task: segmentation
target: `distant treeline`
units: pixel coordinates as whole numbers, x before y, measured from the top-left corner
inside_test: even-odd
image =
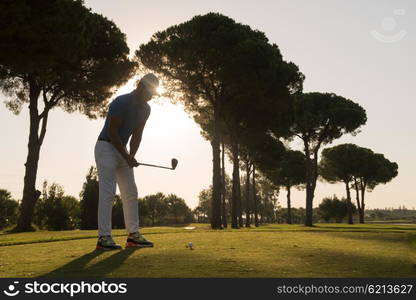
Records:
[[[401,222],[412,223],[416,223],[416,208],[409,209],[403,206],[398,208],[370,209],[366,211],[367,216],[367,221],[371,222],[384,221],[396,222],[401,223]]]
[[[33,218],[33,226],[41,229],[50,230],[97,229],[98,187],[98,181],[96,169],[91,167],[86,177],[79,199],[75,197],[66,195],[62,186],[55,183],[50,184],[46,181],[44,181],[41,195],[35,206]],[[194,219],[192,211],[187,205],[183,199],[174,194],[165,195],[161,193],[150,195],[138,199],[139,211],[139,218],[140,226],[148,226],[167,225],[191,223]],[[12,198],[11,193],[4,189],[0,189],[0,229],[15,226],[20,212],[20,205],[18,201]],[[119,195],[115,195],[112,214],[112,224],[113,228],[125,228],[122,201]]]
[[[270,182],[261,177],[256,186],[258,193],[258,204],[259,224],[270,223],[288,223],[288,215],[290,212],[292,224],[304,224],[306,217],[306,210],[302,207],[297,208],[291,207],[290,211],[286,208],[280,206],[279,201],[279,188],[270,184]],[[348,203],[346,198],[339,199],[335,194],[331,197],[327,197],[323,198],[319,206],[313,209],[313,223],[338,223],[347,222],[348,216]],[[381,222],[390,221],[410,223],[416,223],[416,209],[409,210],[403,206],[397,209],[391,208],[366,210],[366,218],[371,222]],[[196,222],[209,223],[211,218],[211,211],[210,200],[212,192],[212,187],[202,191],[199,195],[199,205],[193,210]],[[228,185],[229,180],[227,177],[227,185],[225,204],[228,217],[227,221],[230,222],[230,215],[229,211],[231,208],[229,203],[232,199],[229,197],[231,186]],[[360,216],[359,211],[355,205],[351,203],[352,209],[352,215],[355,223],[358,223]],[[247,224],[247,218],[253,219],[253,215],[244,214],[243,217],[244,223]],[[249,200],[242,202],[253,205]],[[247,198],[244,192],[242,198]],[[244,183],[243,186],[243,191],[246,190]],[[244,212],[247,208],[243,206]]]
[[[97,229],[98,185],[98,179],[96,169],[91,166],[78,199],[72,196],[65,195],[63,188],[59,184],[44,182],[40,198],[35,207],[33,221],[36,228],[50,230]],[[183,199],[174,194],[167,195],[160,193],[149,195],[138,199],[140,226],[152,226],[184,224],[195,222],[204,223],[210,223],[212,215],[211,208],[212,187],[201,191],[199,195],[199,204],[195,209],[191,210]],[[279,187],[275,186],[264,177],[260,176],[255,184],[258,195],[258,224],[273,223],[287,223],[289,210],[280,206],[279,201]],[[322,199],[319,207],[314,208],[313,223],[332,222],[340,223],[346,222],[348,214],[348,204],[345,198],[340,199],[336,195]],[[416,223],[416,210],[403,207],[396,208],[370,209],[366,210],[366,219],[370,222]],[[0,229],[9,228],[16,224],[20,211],[19,202],[12,198],[11,193],[4,189],[0,189]],[[124,221],[121,196],[116,195],[114,201],[112,222],[113,228],[125,228]],[[292,207],[290,211],[292,224],[304,224],[306,217],[306,208],[296,208]],[[231,223],[231,179],[226,177],[225,209],[228,217],[227,221]],[[242,210],[252,212],[253,200],[247,193],[246,183],[242,185],[242,195],[247,201],[242,202],[248,207],[243,206]],[[245,224],[250,226],[250,222],[254,217],[252,213],[242,215]],[[354,204],[352,208],[354,220],[358,220],[360,214]],[[245,183],[245,178],[243,176],[241,181]]]
[[[367,209],[366,214],[367,223],[377,222],[384,223],[416,223],[416,209],[398,208],[385,208],[383,209]],[[303,224],[305,217],[305,212],[304,208],[292,208],[292,216],[294,224]],[[314,213],[316,217],[314,222],[318,223],[333,222],[346,222],[346,215],[340,220],[336,220],[333,218],[327,221],[322,216],[322,211],[318,208],[314,208]],[[287,209],[283,207],[278,213],[278,223],[286,223]],[[354,214],[355,221],[359,218],[358,214]]]

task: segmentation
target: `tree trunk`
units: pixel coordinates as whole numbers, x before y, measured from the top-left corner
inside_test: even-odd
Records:
[[[306,147],[305,153],[306,159],[306,207],[305,214],[306,212],[305,221],[305,226],[313,226],[313,206],[314,192],[316,187],[316,183],[317,177],[315,174],[317,173],[317,158],[311,159],[309,151]]]
[[[15,230],[16,232],[23,231],[32,231],[33,229],[31,225],[35,205],[41,194],[41,192],[36,190],[36,182],[39,158],[40,153],[40,149],[46,129],[46,124],[47,116],[43,120],[41,138],[39,138],[39,131],[40,119],[38,113],[38,98],[40,93],[40,89],[36,87],[34,83],[30,83],[30,96],[29,94],[30,101],[29,109],[30,115],[30,127],[27,159],[25,165],[25,171],[23,192],[23,196],[21,204],[21,212]]]
[[[238,224],[239,228],[242,228],[244,225],[243,219],[242,204],[241,189],[241,185],[237,185],[238,189],[239,189],[237,195],[238,196],[237,201],[237,208],[238,220]],[[241,178],[238,180],[241,181]]]
[[[232,141],[233,170],[232,177],[233,177],[232,181],[232,185],[231,216],[231,227],[234,228],[239,228],[238,221],[238,207],[239,199],[241,199],[240,186],[239,162],[239,153],[238,144]]]
[[[348,224],[353,224],[353,218],[352,209],[351,196],[350,192],[349,181],[345,181],[346,186],[347,200],[347,208]]]
[[[236,194],[238,195],[237,202],[238,221],[238,225],[241,229],[244,225],[243,218],[242,207],[241,190],[241,186],[238,186],[239,190],[240,191]]]
[[[254,215],[255,227],[258,227],[259,225],[258,212],[258,207],[256,191],[255,171],[255,166],[253,163],[252,178],[252,182],[253,188],[252,186],[253,199],[254,211]]]
[[[250,164],[249,160],[246,160],[246,180],[245,185],[246,193],[245,191],[246,197],[246,221],[245,227],[250,227],[250,185]]]
[[[291,205],[291,193],[290,186],[285,187],[287,188],[287,222],[288,224],[292,224],[292,220]]]
[[[360,223],[364,224],[365,222],[364,217],[365,219],[365,201],[364,203],[365,196],[366,184],[362,178],[361,178],[360,182],[361,190],[361,208],[359,213]]]
[[[225,150],[224,143],[222,140],[222,155],[221,159],[222,169],[222,205],[221,209],[222,215],[222,226],[225,228],[227,228],[227,221],[226,202],[226,189],[225,170]]]
[[[241,190],[240,177],[240,173],[238,178],[237,193],[237,203],[238,221],[238,225],[239,227],[243,227],[243,216],[241,198]]]
[[[361,208],[359,196],[359,188],[358,183],[356,178],[354,176],[354,188],[356,192],[356,199],[357,207],[358,211],[361,211]]]
[[[24,181],[23,196],[21,204],[21,212],[17,224],[15,231],[32,231],[33,229],[31,225],[35,205],[41,194],[41,192],[36,189],[36,181],[38,165],[40,151],[40,147],[35,144],[29,143],[27,159],[25,165],[25,172]]]
[[[359,222],[360,224],[364,224],[365,223],[364,216],[364,210],[365,209],[361,208],[359,210]]]
[[[357,207],[359,215],[359,222],[360,224],[364,223],[364,219],[362,207],[361,206],[359,194],[360,194],[360,185],[357,180],[358,179],[354,177],[354,184],[356,192],[356,197]]]
[[[306,212],[305,221],[305,226],[313,226],[313,203],[314,193],[313,189],[310,184],[307,184],[306,191],[306,207],[305,214]]]
[[[218,104],[214,109],[214,133],[213,138],[211,143],[212,147],[213,159],[213,189],[212,208],[211,229],[222,229],[221,218],[221,177],[220,154],[220,134],[221,136],[220,127],[220,122]]]

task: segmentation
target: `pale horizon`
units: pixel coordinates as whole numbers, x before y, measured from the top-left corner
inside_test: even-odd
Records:
[[[377,186],[373,192],[366,194],[366,208],[406,207],[415,208],[416,193],[413,188],[416,165],[414,133],[416,131],[414,94],[416,62],[413,56],[416,51],[416,3],[411,1],[370,1],[363,3],[356,1],[347,2],[343,1],[245,1],[154,1],[150,3],[130,1],[90,0],[85,2],[86,6],[114,21],[126,35],[131,54],[155,32],[190,19],[195,15],[216,12],[226,15],[237,21],[264,32],[271,42],[278,45],[285,60],[294,62],[305,76],[304,91],[333,92],[360,104],[367,112],[368,121],[357,136],[347,135],[324,147],[329,147],[344,143],[353,143],[382,154],[399,165],[399,175],[389,183]],[[199,192],[212,184],[212,152],[210,144],[200,134],[200,128],[184,111],[180,104],[171,104],[168,98],[149,102],[152,109],[137,157],[138,161],[156,164],[169,164],[172,158],[178,158],[179,164],[175,171],[143,167],[135,168],[135,174],[140,197],[158,192],[173,193],[184,199],[191,208],[197,207]],[[50,112],[45,140],[41,148],[36,187],[40,190],[44,179],[62,185],[66,194],[78,197],[90,166],[94,164],[94,145],[104,123],[104,119],[92,120],[78,113],[68,114],[57,108]],[[0,124],[3,129],[1,146],[0,189],[10,190],[14,198],[18,199],[22,197],[24,169],[27,153],[29,120],[27,104],[18,116],[13,115],[2,102],[7,98],[0,93]],[[318,182],[313,205],[318,206],[322,199],[335,194],[339,197],[346,197],[344,184],[330,184]],[[305,207],[305,191],[292,190],[292,207]],[[112,98],[131,91],[135,79],[131,79],[126,85],[120,88]],[[282,207],[286,207],[286,192],[281,188],[279,202]],[[297,149],[302,148],[299,139],[290,144]],[[228,162],[227,172],[231,177],[231,166]]]

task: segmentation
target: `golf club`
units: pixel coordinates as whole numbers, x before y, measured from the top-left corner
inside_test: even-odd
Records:
[[[140,165],[153,167],[162,168],[166,169],[175,170],[178,163],[178,160],[173,158],[171,161],[171,167],[160,166],[151,164],[141,163],[139,162],[138,164]]]

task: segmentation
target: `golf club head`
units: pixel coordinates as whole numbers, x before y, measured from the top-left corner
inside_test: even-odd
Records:
[[[176,170],[175,169],[178,163],[178,160],[173,158],[171,161],[172,170]]]

